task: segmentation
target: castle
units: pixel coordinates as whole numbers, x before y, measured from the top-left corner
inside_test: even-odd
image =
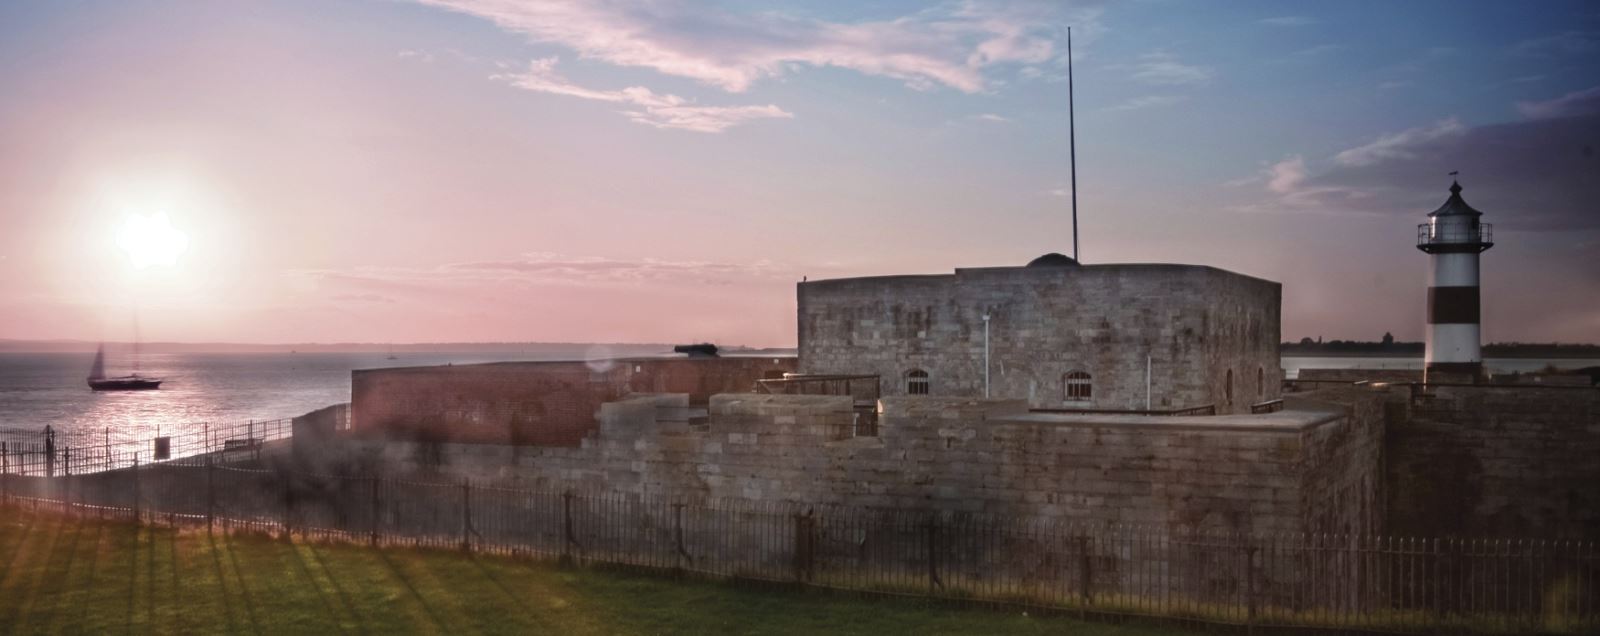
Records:
[[[354,374],[350,430],[326,446],[295,432],[309,453],[384,471],[435,471],[515,484],[695,500],[726,499],[985,512],[1067,520],[1245,532],[1581,537],[1600,533],[1600,392],[1591,387],[1492,383],[1474,369],[1454,383],[1397,372],[1304,373],[1288,394],[1278,358],[1281,285],[1209,267],[1182,265],[1084,265],[1049,254],[1025,266],[958,269],[953,274],[808,281],[797,284],[799,356],[649,358],[582,362],[542,362],[358,371]],[[1477,361],[1458,327],[1435,328],[1430,370],[1456,372]],[[1420,245],[1483,240],[1485,234],[1436,229],[1437,219],[1418,233]],[[1467,315],[1459,302],[1433,313],[1439,326]],[[1460,287],[1438,275],[1435,288]]]

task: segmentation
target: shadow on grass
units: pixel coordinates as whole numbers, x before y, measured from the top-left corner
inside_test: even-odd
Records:
[[[436,629],[449,631],[447,627],[439,618],[435,610],[419,592],[410,579],[398,568],[390,557],[387,550],[378,550],[376,552],[380,560],[416,601],[422,608],[427,617]]]

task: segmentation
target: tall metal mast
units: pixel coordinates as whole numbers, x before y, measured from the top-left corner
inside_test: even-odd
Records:
[[[1081,259],[1079,251],[1079,241],[1077,211],[1076,160],[1075,153],[1075,123],[1072,60],[1071,33],[1070,25],[1067,30],[1068,75],[1069,85],[1069,149],[1070,157],[1072,224],[1073,232],[1073,258],[1081,263]]]

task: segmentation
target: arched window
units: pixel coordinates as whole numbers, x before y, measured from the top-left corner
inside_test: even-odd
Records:
[[[930,394],[930,379],[928,373],[920,369],[914,369],[906,373],[906,393],[910,395],[926,395]]]
[[[1264,367],[1258,367],[1257,385],[1258,389],[1258,398],[1264,398],[1265,394],[1265,388]]]
[[[1092,378],[1089,373],[1081,371],[1073,371],[1064,375],[1064,392],[1065,400],[1071,402],[1087,402],[1092,400]]]
[[[1224,404],[1227,406],[1231,406],[1233,402],[1233,372],[1230,368],[1226,373],[1225,381]]]

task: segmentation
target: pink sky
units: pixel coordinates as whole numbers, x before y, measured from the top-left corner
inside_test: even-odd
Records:
[[[1297,21],[1228,13],[1242,34],[1235,42],[1171,46],[1173,30],[1207,26],[1139,8],[1023,3],[797,7],[762,14],[667,2],[651,15],[592,2],[284,3],[247,7],[146,2],[0,8],[0,114],[0,338],[133,339],[184,341],[282,342],[557,341],[697,341],[778,346],[794,344],[794,284],[804,277],[947,272],[959,266],[1019,265],[1046,251],[1070,251],[1062,67],[1064,25],[1078,24],[1080,193],[1085,261],[1202,263],[1285,283],[1284,337],[1420,339],[1427,258],[1412,248],[1414,225],[1444,197],[1448,169],[1466,170],[1467,199],[1488,213],[1502,243],[1484,257],[1486,340],[1600,341],[1600,235],[1596,221],[1565,211],[1596,187],[1557,168],[1526,179],[1492,157],[1592,133],[1600,93],[1574,77],[1511,85],[1435,103],[1377,88],[1402,81],[1463,83],[1435,73],[1401,76],[1396,64],[1434,65],[1429,56],[1485,56],[1516,77],[1520,41],[1537,42],[1542,32],[1510,33],[1479,51],[1393,50],[1387,59],[1342,59],[1346,85],[1332,106],[1298,64],[1320,64],[1304,33],[1280,35]],[[190,241],[175,265],[134,269],[116,241],[128,215],[161,211]]]

